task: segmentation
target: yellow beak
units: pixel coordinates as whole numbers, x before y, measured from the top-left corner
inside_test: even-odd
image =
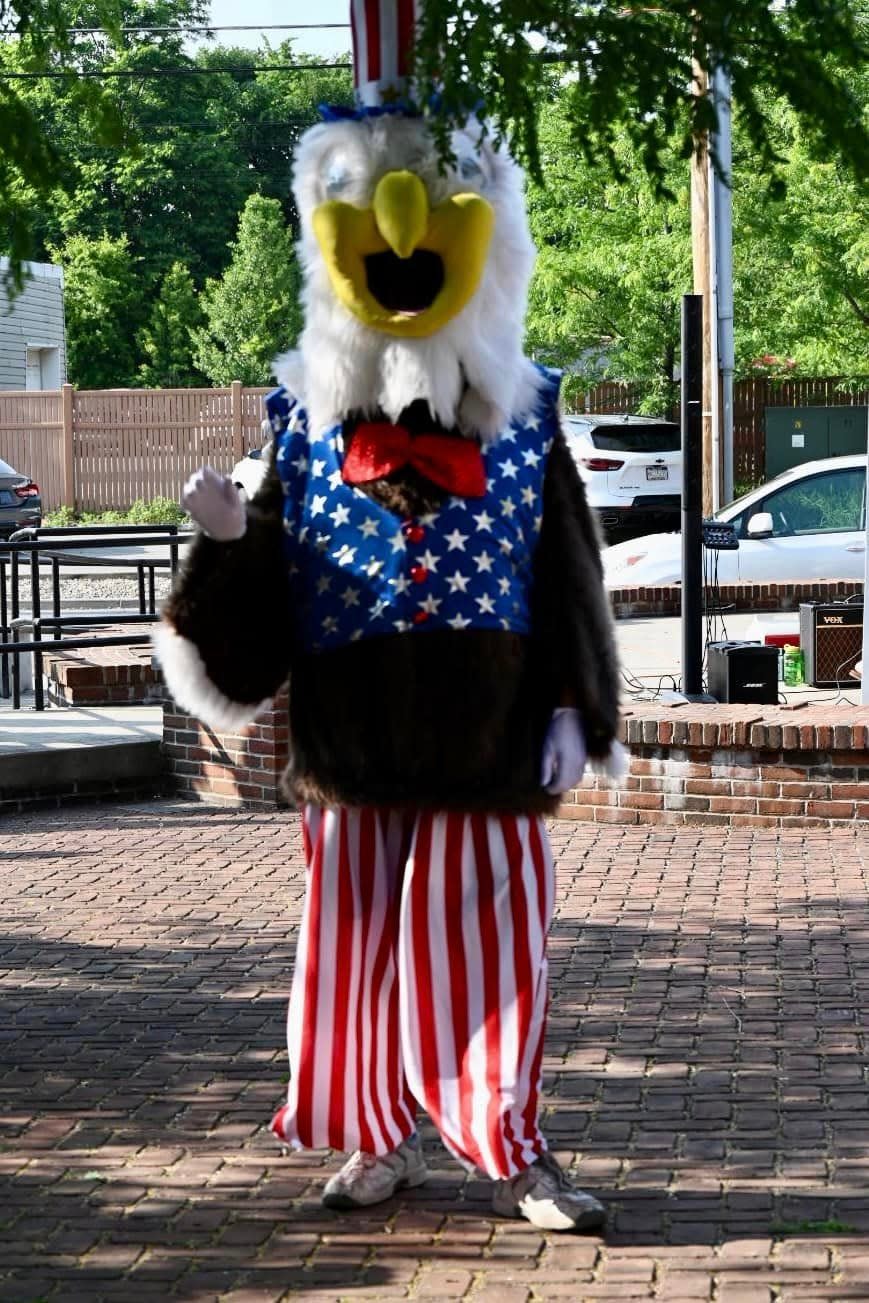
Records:
[[[409,258],[425,236],[429,220],[429,205],[425,186],[416,174],[406,170],[390,172],[384,175],[378,183],[373,198],[373,211],[378,230],[393,252],[401,259]]]
[[[372,328],[399,337],[425,338],[435,333],[460,312],[480,284],[496,218],[492,205],[480,195],[471,193],[452,195],[431,210],[423,181],[410,171],[395,171],[385,174],[377,184],[370,208],[360,208],[334,199],[323,202],[312,212],[312,224],[335,296],[358,319]],[[443,268],[443,284],[426,308],[410,310],[387,308],[369,289],[367,260],[375,255],[393,254],[407,266],[407,275],[413,275],[413,255],[418,252],[439,257]]]

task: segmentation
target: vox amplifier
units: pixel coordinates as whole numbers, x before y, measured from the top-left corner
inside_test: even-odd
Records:
[[[750,642],[718,642],[707,644],[707,676],[709,693],[719,702],[731,703],[778,704],[778,648]]]
[[[852,602],[835,604],[805,603],[800,605],[800,646],[803,652],[806,682],[816,687],[837,687],[844,682],[854,686],[849,673],[862,654],[863,630],[863,603]]]

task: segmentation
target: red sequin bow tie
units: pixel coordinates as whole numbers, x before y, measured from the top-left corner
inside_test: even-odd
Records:
[[[357,426],[343,464],[343,480],[351,484],[363,483],[378,479],[409,464],[428,480],[458,496],[478,498],[485,496],[487,477],[479,445],[466,439],[440,434],[425,434],[413,437],[406,428],[384,422],[363,422]]]

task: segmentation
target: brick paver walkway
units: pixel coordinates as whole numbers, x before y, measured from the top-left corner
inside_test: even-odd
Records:
[[[869,991],[869,916],[865,878],[869,843],[861,834],[592,827],[564,822],[552,826],[559,865],[558,913],[551,944],[553,998],[546,1063],[546,1129],[562,1161],[611,1203],[606,1237],[557,1237],[489,1217],[485,1183],[465,1177],[424,1129],[436,1175],[429,1185],[360,1217],[321,1211],[316,1196],[332,1160],[325,1154],[282,1156],[264,1128],[285,1087],[283,1023],[302,884],[296,818],[156,804],[72,809],[4,820],[0,969],[2,1118],[1,1300],[282,1299],[465,1299],[531,1303],[549,1299],[792,1300],[869,1298],[869,1121],[863,1017]]]

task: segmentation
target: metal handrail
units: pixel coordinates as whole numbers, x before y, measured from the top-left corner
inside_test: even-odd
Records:
[[[113,623],[141,623],[157,621],[154,570],[168,565],[173,580],[179,565],[179,546],[193,538],[193,531],[181,531],[177,525],[92,526],[74,531],[67,527],[24,527],[0,545],[0,692],[9,697],[9,661],[11,657],[13,709],[20,709],[20,655],[33,652],[34,707],[38,712],[45,708],[43,685],[43,654],[47,641],[41,637],[43,627],[52,631],[51,643],[57,649],[125,645],[141,645],[149,641],[147,636],[131,634],[111,637],[63,638],[63,628],[76,624],[92,627]],[[156,558],[113,558],[118,568],[137,571],[139,614],[120,608],[89,620],[75,615],[61,616],[60,567],[76,559],[62,554],[117,549],[126,540],[138,547],[163,546],[169,549],[168,563]],[[20,556],[30,557],[30,619],[25,621],[20,614]],[[41,615],[40,566],[48,561],[52,568],[52,616]],[[32,625],[35,637],[26,643],[19,640],[18,629],[24,622]],[[6,564],[10,566],[11,612],[7,609]],[[148,575],[148,596],[145,591],[145,571]]]

